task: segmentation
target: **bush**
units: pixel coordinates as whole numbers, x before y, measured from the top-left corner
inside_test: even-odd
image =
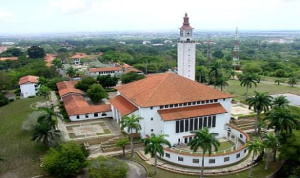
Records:
[[[98,102],[104,98],[107,98],[108,96],[108,95],[101,85],[99,84],[94,84],[92,85],[91,85],[89,89],[87,91],[87,95],[91,100],[93,103],[97,103]]]
[[[28,96],[28,98],[35,98],[37,96],[31,95],[33,96]]]
[[[0,106],[3,106],[9,103],[9,99],[0,91]]]
[[[64,177],[75,176],[79,174],[86,165],[86,159],[87,157],[85,151],[82,147],[73,142],[69,142],[69,143],[59,145],[58,147],[54,148],[50,148],[50,149],[46,154],[44,158],[44,170],[49,174],[53,176],[60,177]]]
[[[135,72],[130,72],[125,74],[121,77],[121,80],[123,84],[124,84],[139,80],[145,78],[145,76],[140,74],[138,74]]]
[[[100,157],[90,160],[87,167],[88,177],[95,178],[125,178],[129,169],[128,165],[125,162],[112,157],[106,157],[100,156]]]
[[[79,82],[75,85],[76,88],[82,90],[86,92],[89,88],[91,85],[96,84],[99,82],[95,79],[91,77],[87,77],[85,78],[84,78]]]

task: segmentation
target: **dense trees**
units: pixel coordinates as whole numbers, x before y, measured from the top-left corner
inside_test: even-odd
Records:
[[[146,138],[143,140],[145,145],[145,154],[146,154],[150,153],[151,157],[154,157],[155,159],[154,174],[157,174],[157,155],[158,153],[160,157],[164,155],[163,145],[170,147],[171,147],[171,145],[169,141],[164,138],[165,137],[169,136],[165,134],[159,135],[155,135],[153,132],[150,137]]]
[[[0,56],[5,57],[17,57],[22,55],[22,51],[18,48],[10,48],[8,49],[4,52],[0,54]]]
[[[131,149],[131,156],[132,158],[134,153],[133,138],[133,131],[138,132],[140,129],[141,131],[141,124],[140,126],[139,121],[143,118],[139,116],[134,114],[129,115],[131,116],[123,116],[120,123],[121,124],[121,128],[122,132],[126,127],[127,133],[130,133]]]
[[[88,90],[91,85],[99,83],[97,81],[97,80],[91,77],[86,77],[84,78],[75,85],[76,88],[82,90],[86,92]]]
[[[43,160],[44,162],[44,170],[49,174],[53,176],[60,177],[68,177],[73,176],[71,177],[78,175],[81,171],[86,165],[86,159],[87,157],[86,152],[83,147],[80,147],[80,146],[73,142],[67,142],[69,143],[62,144],[54,148],[50,148],[50,149],[46,154]]]
[[[215,133],[209,133],[209,129],[207,128],[205,128],[205,129],[193,131],[190,133],[195,134],[194,138],[188,143],[188,145],[193,152],[197,152],[200,147],[202,150],[202,161],[201,172],[201,176],[199,177],[203,178],[204,176],[204,156],[208,151],[208,153],[210,156],[214,148],[215,151],[217,151],[220,144],[216,137],[217,134]]]
[[[108,97],[108,95],[101,85],[99,84],[95,84],[91,85],[87,91],[87,95],[91,100],[94,103],[96,103],[103,99]]]
[[[27,52],[30,58],[34,59],[43,58],[44,58],[46,54],[43,48],[38,46],[30,46],[32,47],[28,48]]]
[[[135,72],[130,72],[125,74],[121,77],[121,80],[123,84],[124,84],[139,80],[145,78],[145,76],[140,74],[138,74]]]
[[[98,82],[103,86],[101,87],[107,88],[116,86],[117,82],[118,82],[118,78],[114,76],[113,77],[110,75],[98,75],[97,78]]]

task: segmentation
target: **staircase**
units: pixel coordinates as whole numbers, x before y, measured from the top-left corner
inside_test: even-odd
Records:
[[[244,118],[239,119],[232,121],[231,120],[231,124],[233,124],[238,127],[238,128],[243,130],[244,132],[249,133],[254,133],[255,129],[255,126],[256,116],[252,116],[254,117]]]

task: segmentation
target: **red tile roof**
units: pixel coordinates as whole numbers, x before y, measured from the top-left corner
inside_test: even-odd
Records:
[[[122,71],[122,68],[120,67],[108,67],[106,68],[91,68],[90,67],[89,72],[97,72],[112,71]]]
[[[27,83],[38,83],[39,79],[39,77],[30,75],[26,75],[28,76],[25,76],[19,79],[19,85]]]
[[[202,116],[218,114],[225,113],[227,112],[220,103],[214,103],[216,104],[211,104],[194,106],[177,108],[170,109],[158,110],[158,112],[160,115],[162,119],[162,120],[167,121],[182,119],[187,118]]]
[[[77,53],[70,58],[74,59],[78,59],[85,58],[88,56],[84,53]]]
[[[62,98],[65,108],[69,116],[76,115],[84,114],[95,113],[106,112],[111,111],[111,106],[109,105],[94,105],[90,106],[84,99],[83,96],[79,95],[69,95]]]
[[[11,60],[18,60],[18,57],[2,57],[1,56],[0,61]]]
[[[140,80],[127,84],[121,86],[115,87],[121,94],[127,98],[133,103],[141,107],[159,106],[162,105],[174,104],[190,102],[208,100],[225,98],[229,98],[233,97],[232,95],[222,92],[200,83],[191,80],[173,73],[167,72],[169,73],[156,74],[147,76],[145,79]]]
[[[46,66],[51,67],[49,66],[53,66],[52,61],[55,59],[56,55],[50,54],[46,54],[46,57],[45,55],[44,59],[46,63]]]
[[[131,69],[126,69],[126,73],[132,72],[141,73],[143,72],[135,68],[129,68]]]
[[[76,85],[77,81],[62,81],[64,82],[59,82],[56,84],[59,92],[59,95],[62,97],[67,94],[74,93],[78,94],[82,94],[84,93],[80,90],[75,88],[75,83]]]
[[[123,116],[126,115],[127,115],[137,110],[138,108],[122,96],[120,95],[117,96],[109,100],[112,106],[113,105]]]

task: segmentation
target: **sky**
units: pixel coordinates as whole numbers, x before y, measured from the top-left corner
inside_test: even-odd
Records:
[[[174,31],[181,27],[183,20],[183,16],[187,12],[190,19],[191,26],[197,30],[234,30],[237,25],[240,30],[300,30],[300,0],[0,0],[0,34],[23,34],[46,33],[69,32],[92,32],[115,31]]]

